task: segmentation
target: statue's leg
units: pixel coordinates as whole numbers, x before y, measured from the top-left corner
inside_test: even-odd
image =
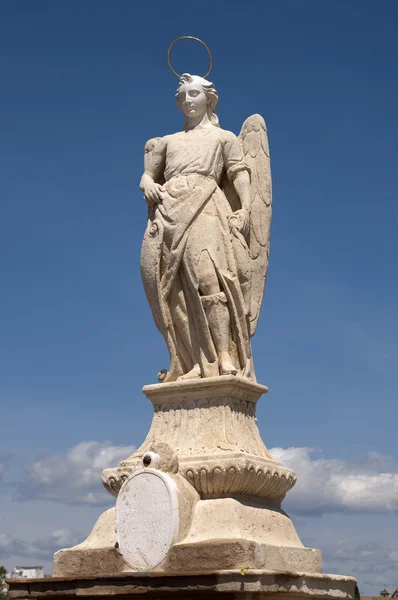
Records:
[[[205,310],[214,344],[219,358],[220,370],[220,375],[231,374],[237,375],[237,369],[234,365],[229,350],[231,337],[230,316],[225,294],[221,291],[217,273],[209,254],[206,250],[202,250],[198,265],[197,273],[202,304]]]
[[[201,376],[200,366],[197,355],[196,342],[192,338],[187,312],[186,302],[181,284],[180,278],[178,275],[170,294],[170,311],[177,334],[178,349],[181,363],[186,373],[178,378],[183,379],[197,378]]]

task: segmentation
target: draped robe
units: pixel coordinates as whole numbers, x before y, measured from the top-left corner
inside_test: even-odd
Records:
[[[151,164],[161,165],[162,177],[152,172],[150,164],[146,173],[159,182],[164,178],[165,197],[154,209],[150,209],[148,225],[144,238],[141,256],[141,269],[145,289],[157,326],[165,338],[170,353],[171,365],[165,380],[172,381],[190,371],[195,363],[199,364],[202,377],[219,376],[219,362],[204,308],[204,298],[200,293],[197,269],[202,252],[207,252],[213,265],[230,314],[230,339],[229,350],[239,374],[254,378],[251,355],[249,327],[250,262],[247,245],[242,235],[230,225],[229,217],[234,213],[222,188],[222,181],[226,175],[232,183],[238,171],[247,170],[239,139],[232,133],[213,126],[174,134],[160,139],[153,151]]]

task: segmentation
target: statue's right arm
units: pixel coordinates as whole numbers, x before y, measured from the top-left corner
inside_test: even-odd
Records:
[[[155,204],[159,203],[162,199],[163,188],[157,183],[162,177],[164,172],[165,164],[167,143],[165,138],[161,138],[152,150],[149,163],[141,179],[140,188],[144,193],[146,200]]]

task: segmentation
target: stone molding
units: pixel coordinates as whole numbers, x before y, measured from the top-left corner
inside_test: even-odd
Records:
[[[229,457],[220,456],[209,459],[205,463],[199,459],[180,459],[180,468],[183,475],[195,488],[202,498],[218,497],[236,495],[257,496],[271,500],[281,501],[285,495],[293,486],[297,479],[294,471],[279,466],[273,462],[254,456],[233,455]]]

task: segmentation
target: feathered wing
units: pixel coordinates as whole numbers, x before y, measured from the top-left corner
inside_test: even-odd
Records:
[[[266,124],[263,118],[256,113],[245,120],[239,136],[242,146],[245,160],[251,171],[251,191],[250,232],[250,252],[252,272],[250,318],[250,330],[251,336],[255,334],[262,302],[269,259],[270,243],[270,233],[272,210],[272,188],[271,179],[270,156]]]

